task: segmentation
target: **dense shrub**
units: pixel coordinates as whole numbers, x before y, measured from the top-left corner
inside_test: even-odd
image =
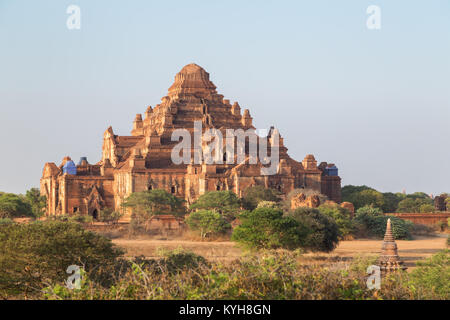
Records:
[[[20,224],[14,223],[0,224],[0,271],[0,294],[4,296],[21,292],[29,293],[42,288],[46,283],[62,281],[67,278],[66,269],[71,265],[83,266],[85,270],[90,271],[100,268],[105,268],[115,263],[117,259],[123,252],[115,247],[108,239],[83,229],[79,224],[66,222],[49,221],[51,222],[36,222],[29,224]]]
[[[14,221],[9,218],[0,218],[0,224],[5,224],[14,223]]]
[[[355,222],[363,226],[367,231],[369,236],[371,236],[379,238],[383,238],[385,234],[387,223],[387,221],[390,217],[392,226],[392,231],[395,239],[411,239],[411,232],[413,224],[412,222],[403,220],[399,218],[393,216],[375,215],[368,213],[364,211],[358,211],[355,217]]]
[[[0,218],[11,218],[27,216],[33,216],[32,209],[30,205],[23,196],[18,195],[10,193],[0,193]]]
[[[186,222],[190,229],[198,232],[203,239],[210,235],[220,234],[226,232],[231,226],[220,213],[210,210],[200,210],[191,213],[186,219]]]
[[[337,205],[333,205],[323,204],[318,209],[321,213],[330,217],[334,220],[337,225],[339,229],[339,238],[343,239],[351,235],[354,231],[354,227],[351,218],[351,214],[348,210]]]
[[[356,211],[356,215],[362,215],[377,216],[381,216],[383,215],[383,211],[379,208],[378,208],[371,206],[365,206],[360,208]]]
[[[418,267],[413,270],[412,271],[409,277],[409,285],[415,296],[420,297],[420,299],[434,299],[437,297],[448,299],[450,298],[450,250],[444,250],[426,260],[417,262]]]
[[[335,249],[338,243],[339,228],[335,221],[330,217],[320,212],[319,210],[310,208],[303,207],[289,213],[299,224],[299,228],[302,230],[301,234],[303,235],[301,239],[302,247],[312,251],[320,251],[329,252]]]
[[[238,217],[242,222],[239,226],[234,229],[232,236],[232,240],[238,242],[246,247],[259,249],[266,248],[271,249],[282,248],[293,249],[301,246],[301,240],[304,235],[300,231],[298,222],[291,217],[283,217],[283,213],[280,209],[266,208],[258,208],[250,212],[245,212]]]
[[[274,189],[269,188],[265,188],[262,186],[252,186],[254,187],[247,188],[244,193],[244,197],[242,199],[242,204],[245,210],[253,210],[258,207],[258,204],[263,201],[279,202],[280,198],[279,197],[280,193]]]
[[[116,211],[113,210],[109,208],[105,208],[99,212],[99,221],[104,222],[110,224],[115,224],[118,222],[122,215],[120,212]]]
[[[382,280],[380,290],[369,290],[366,285],[366,274],[367,266],[373,264],[375,257],[357,258],[350,264],[337,262],[331,268],[303,262],[302,257],[292,252],[278,251],[260,252],[256,255],[249,255],[227,264],[217,263],[200,263],[193,268],[185,268],[183,262],[176,272],[170,272],[165,268],[140,268],[136,263],[109,288],[100,286],[88,277],[83,281],[81,290],[68,290],[60,284],[52,284],[40,297],[51,299],[154,299],[162,300],[173,299],[181,300],[200,299],[245,299],[254,300],[267,299],[300,300],[323,299],[387,299],[450,299],[449,280],[449,255],[448,250],[438,254],[419,266],[411,273],[402,272],[394,273]]]
[[[259,201],[257,208],[270,208],[279,209],[281,208],[280,204],[274,201],[261,201],[260,203]]]

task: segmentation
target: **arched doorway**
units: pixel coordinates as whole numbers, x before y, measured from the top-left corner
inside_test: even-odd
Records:
[[[92,216],[94,220],[97,220],[98,218],[98,210],[96,209],[94,209],[92,213]]]

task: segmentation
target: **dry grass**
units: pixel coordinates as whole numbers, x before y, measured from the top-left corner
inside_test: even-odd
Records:
[[[113,242],[127,251],[126,257],[134,257],[142,255],[149,258],[157,258],[159,249],[173,250],[181,247],[186,250],[191,251],[212,261],[218,261],[229,262],[243,256],[246,253],[238,247],[235,243],[228,241],[218,241],[206,242],[178,239],[167,240],[149,239],[132,239],[122,238],[118,239],[113,239]],[[341,241],[338,247],[332,253],[309,253],[302,255],[302,263],[321,264],[331,264],[350,261],[357,257],[367,257],[379,255],[382,243],[380,240],[354,240],[352,241]],[[415,266],[415,262],[429,257],[446,247],[446,238],[442,237],[423,237],[418,239],[409,241],[401,240],[397,241],[400,256],[404,260],[407,267],[412,268]]]

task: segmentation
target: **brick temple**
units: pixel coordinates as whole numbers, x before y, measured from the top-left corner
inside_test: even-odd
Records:
[[[290,157],[281,137],[276,141],[279,148],[279,162],[275,174],[265,175],[261,174],[262,163],[258,160],[256,164],[248,161],[248,156],[242,163],[201,163],[175,164],[171,157],[172,150],[177,143],[171,139],[174,130],[184,128],[194,133],[194,122],[201,122],[203,131],[212,128],[220,130],[225,138],[225,129],[254,129],[249,109],[242,110],[237,102],[232,104],[216,91],[216,86],[210,81],[209,74],[202,68],[195,64],[189,64],[178,73],[166,96],[154,108],[148,107],[144,115],[137,114],[134,121],[131,135],[125,136],[116,135],[111,127],[106,130],[103,137],[102,157],[98,163],[90,164],[86,158],[81,158],[77,164],[69,157],[65,157],[59,166],[54,163],[45,163],[41,184],[41,193],[47,197],[47,215],[72,214],[87,214],[97,217],[99,211],[106,207],[115,210],[121,210],[121,202],[133,192],[155,189],[163,189],[185,200],[189,204],[207,191],[220,190],[231,190],[241,197],[246,188],[258,185],[278,190],[286,195],[295,188],[309,188],[325,194],[331,200],[341,203],[341,180],[334,165],[323,162],[318,165],[313,155],[307,155],[301,163]],[[266,138],[269,148],[273,143],[273,136],[279,130],[271,128]],[[124,215],[125,220],[130,218],[129,212]]]

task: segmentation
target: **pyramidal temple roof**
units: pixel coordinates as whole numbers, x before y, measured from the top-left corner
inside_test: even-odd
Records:
[[[211,82],[209,78],[209,74],[201,67],[196,64],[192,63],[182,68],[182,69],[175,77],[175,81],[169,89],[168,97],[172,97],[181,94],[194,94],[200,96],[204,96],[217,93],[216,90],[216,86]]]

